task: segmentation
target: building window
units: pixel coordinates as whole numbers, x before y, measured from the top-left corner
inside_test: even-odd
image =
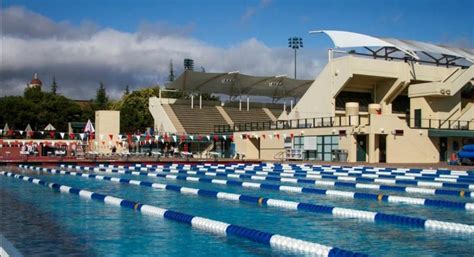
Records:
[[[339,136],[330,136],[310,136],[302,137],[300,136],[294,137],[293,144],[293,149],[301,149],[306,160],[333,161],[333,150],[339,149]],[[315,139],[316,143],[316,149],[314,149],[308,145],[305,148],[305,141],[312,141],[309,139]]]

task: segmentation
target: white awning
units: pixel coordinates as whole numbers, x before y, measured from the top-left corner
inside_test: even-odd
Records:
[[[472,63],[474,63],[474,49],[468,49],[449,47],[422,42],[409,40],[404,40],[392,38],[380,38],[357,33],[344,31],[326,30],[319,30],[317,31],[310,31],[310,33],[323,33],[329,36],[333,42],[336,48],[374,47],[390,47],[395,48],[413,57],[418,60],[420,59],[417,53],[426,53],[437,54],[447,56],[463,58]]]

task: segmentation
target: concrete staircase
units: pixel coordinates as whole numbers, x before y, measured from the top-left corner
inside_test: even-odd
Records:
[[[441,81],[436,82],[422,83],[409,86],[409,97],[415,97],[438,96],[443,97],[455,95],[457,93],[467,84],[472,82],[474,78],[474,65],[472,65],[466,69],[456,68],[451,74]]]

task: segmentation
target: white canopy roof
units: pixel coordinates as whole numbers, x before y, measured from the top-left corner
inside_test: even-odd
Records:
[[[417,59],[420,59],[416,52],[436,54],[461,58],[463,58],[472,63],[474,63],[474,49],[466,49],[449,47],[422,42],[409,40],[404,40],[392,38],[379,38],[353,32],[329,30],[320,30],[318,31],[310,31],[310,33],[325,33],[331,38],[336,48],[372,47],[390,47],[395,48]]]
[[[300,80],[288,78],[285,76],[267,76],[269,77],[245,75],[238,72],[218,73],[213,73],[197,72],[186,70],[167,88],[177,89],[188,92],[203,93],[224,94],[233,96],[242,95],[248,95],[263,96],[275,98],[294,97],[300,97],[304,94],[314,80]]]

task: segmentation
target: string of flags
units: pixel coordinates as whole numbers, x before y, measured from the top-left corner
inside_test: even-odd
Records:
[[[111,146],[115,144],[120,144],[121,146],[124,142],[131,143],[138,143],[142,145],[147,144],[172,142],[176,143],[180,142],[193,142],[230,141],[234,141],[234,135],[208,134],[204,135],[200,134],[185,134],[163,133],[152,135],[148,132],[144,134],[110,134],[106,135],[102,134],[97,135],[94,133],[70,133],[51,131],[32,131],[16,130],[10,129],[6,131],[4,129],[0,129],[0,134],[8,137],[21,136],[26,136],[26,139],[33,139],[34,136],[41,135],[44,141],[45,134],[51,140],[55,139],[68,140],[95,141],[94,144],[99,145],[107,145]],[[260,132],[256,133],[240,133],[240,139],[279,140],[289,138],[293,139],[296,133],[267,133]],[[295,136],[302,136],[304,135],[304,131],[302,131]],[[62,142],[61,144],[65,144],[69,146],[70,142]],[[15,140],[14,138],[6,140]],[[19,141],[24,139],[15,139]],[[49,142],[50,145],[55,143]],[[46,144],[48,142],[42,142]]]

